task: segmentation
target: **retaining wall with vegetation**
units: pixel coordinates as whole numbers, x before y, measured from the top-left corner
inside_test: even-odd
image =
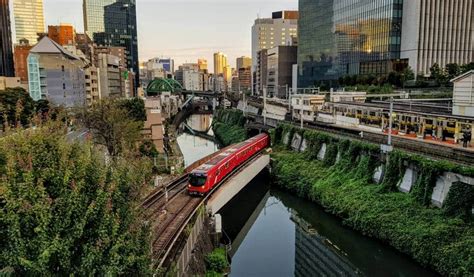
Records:
[[[246,139],[246,131],[244,127],[246,120],[244,116],[242,111],[235,109],[220,109],[217,110],[213,119],[213,124],[212,126],[214,134],[217,139],[223,146],[227,146],[236,143],[240,142]]]
[[[281,125],[271,133],[274,146],[272,175],[275,184],[291,191],[302,197],[307,198],[325,207],[328,211],[341,217],[344,223],[368,236],[374,237],[386,242],[400,251],[409,255],[421,264],[432,268],[443,275],[456,276],[474,276],[474,224],[472,212],[474,201],[474,168],[458,166],[451,163],[436,161],[398,151],[386,155],[381,153],[379,145],[337,138],[320,132],[298,129],[288,125]]]

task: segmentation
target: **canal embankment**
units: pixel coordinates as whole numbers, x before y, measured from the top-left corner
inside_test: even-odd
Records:
[[[370,237],[376,238],[407,254],[424,266],[429,267],[446,276],[472,276],[474,272],[474,226],[472,214],[474,186],[462,181],[474,177],[474,168],[464,167],[444,162],[434,161],[406,153],[395,151],[385,156],[380,154],[379,145],[342,139],[320,132],[297,129],[291,126],[283,125],[272,132],[274,147],[272,170],[273,184],[292,192],[300,197],[308,199],[322,206],[329,212],[342,218],[344,224]],[[449,191],[441,193],[442,202],[439,206],[435,200],[440,177],[448,173],[459,175],[461,180],[450,184]],[[407,182],[407,174],[412,176]],[[405,185],[405,194],[401,187]]]
[[[246,131],[244,126],[246,119],[243,115],[242,111],[234,109],[220,109],[216,111],[213,122],[212,127],[215,136],[221,145],[225,146],[240,142],[246,139]]]

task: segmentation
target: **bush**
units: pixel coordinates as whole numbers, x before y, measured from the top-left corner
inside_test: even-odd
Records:
[[[140,218],[136,206],[141,197],[142,186],[146,185],[151,177],[149,160],[141,159],[128,160],[122,159],[106,165],[104,161],[103,152],[95,151],[92,145],[67,142],[60,124],[28,130],[2,138],[0,142],[0,175],[0,207],[2,216],[0,218],[0,268],[12,268],[16,275],[36,276],[67,275],[126,275],[137,276],[149,274],[150,256],[149,228]]]
[[[206,265],[208,272],[221,273],[222,273],[226,270],[229,265],[227,258],[225,249],[221,248],[217,248],[212,252],[205,257]]]

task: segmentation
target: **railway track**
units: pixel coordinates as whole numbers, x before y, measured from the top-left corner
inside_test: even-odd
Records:
[[[178,191],[170,198],[168,202],[161,205],[161,201],[155,198],[163,199],[158,192],[154,196],[152,195],[144,201],[144,205],[153,211],[149,215],[156,220],[152,226],[153,233],[152,246],[153,253],[152,257],[156,267],[162,267],[179,236],[190,221],[202,203],[206,201],[210,195],[229,179],[242,170],[256,159],[261,156],[260,152],[244,163],[238,166],[232,173],[227,176],[204,197],[194,197],[187,194],[186,185],[187,175],[183,185],[182,187],[182,176],[168,185]],[[158,211],[165,211],[165,213],[157,212]]]
[[[142,208],[148,211],[148,217],[150,217],[154,214],[160,212],[165,206],[168,199],[168,202],[178,195],[180,191],[182,191],[186,186],[188,178],[188,174],[185,174],[173,180],[173,181],[163,188],[157,190],[144,200],[142,204]],[[168,197],[165,195],[168,194]]]
[[[474,152],[465,150],[465,149],[446,146],[394,136],[392,138],[392,142],[395,147],[417,155],[423,155],[435,160],[446,160],[458,164],[471,166],[474,161]],[[362,130],[347,128],[342,128],[329,123],[304,121],[304,127],[333,134],[340,138],[348,138],[380,144],[385,144],[387,141],[387,134],[382,134],[374,133]],[[263,124],[263,117],[257,115],[253,115],[256,124]],[[296,127],[300,128],[300,123],[295,121],[290,121],[286,120],[281,122],[283,123],[290,124]],[[360,134],[363,131],[365,138],[361,138]],[[273,129],[275,126],[271,126]]]

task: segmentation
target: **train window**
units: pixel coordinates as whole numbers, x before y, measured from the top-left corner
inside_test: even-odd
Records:
[[[229,167],[229,163],[228,161],[225,165],[225,168],[228,169]]]
[[[218,169],[216,173],[216,176],[219,176],[220,174],[220,169]]]

